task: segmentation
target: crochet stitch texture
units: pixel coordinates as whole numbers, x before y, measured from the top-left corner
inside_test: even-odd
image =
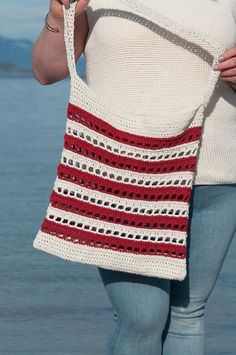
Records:
[[[74,19],[76,2],[67,9],[63,8],[65,20],[65,42],[71,82],[63,149],[47,212],[33,243],[34,248],[67,260],[98,266],[109,269],[170,279],[183,280],[186,275],[186,248],[189,220],[189,210],[192,189],[197,163],[205,111],[217,84],[220,72],[212,70],[224,48],[220,45],[214,46],[211,41],[190,29],[183,26],[134,0],[120,0],[142,18],[152,22],[160,27],[160,35],[165,31],[171,35],[184,39],[190,47],[192,42],[199,46],[199,51],[206,51],[212,58],[206,90],[203,94],[201,102],[190,110],[177,110],[169,120],[167,114],[162,114],[163,121],[130,117],[127,113],[107,104],[81,80],[76,71],[74,52]],[[132,14],[127,12],[127,22]]]

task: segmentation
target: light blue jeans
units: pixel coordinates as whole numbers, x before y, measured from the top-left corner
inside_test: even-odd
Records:
[[[107,342],[107,355],[205,355],[205,339],[204,312],[207,301],[213,289],[233,237],[236,233],[236,184],[225,184],[223,185],[194,185],[192,195],[190,210],[189,236],[188,240],[187,277],[182,281],[163,279],[104,269],[98,267],[104,286],[111,303],[113,311]]]

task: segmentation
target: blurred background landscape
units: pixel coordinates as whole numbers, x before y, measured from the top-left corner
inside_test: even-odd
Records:
[[[45,214],[63,146],[63,138],[66,122],[66,112],[69,95],[69,78],[52,85],[42,86],[32,77],[31,64],[31,53],[33,44],[42,29],[49,4],[48,0],[13,0],[0,4],[0,127],[1,137],[0,142],[1,192],[0,237],[1,244],[0,259],[0,354],[14,355],[19,354],[53,354],[104,355],[107,334],[111,320],[111,307],[96,267],[70,262],[36,251],[32,246],[33,240]],[[236,355],[236,306],[235,302],[236,288],[236,240],[231,245],[217,283],[208,303],[206,319],[207,331],[207,355]],[[86,60],[82,56],[77,64],[80,77],[85,80]]]
[[[31,55],[32,51],[33,41],[26,38],[13,38],[5,37],[0,35],[0,76],[32,76],[31,61]],[[85,79],[84,74],[85,76],[85,60],[83,55],[77,63],[77,68],[81,77]]]
[[[8,3],[1,3],[0,6],[0,76],[7,76],[12,75],[17,76],[25,76],[27,75],[32,76],[31,65],[31,55],[33,43],[35,41],[43,27],[44,23],[44,19],[49,8],[49,0],[26,0],[20,1],[14,0]],[[77,63],[78,67],[79,73],[84,79],[85,61],[83,55]]]

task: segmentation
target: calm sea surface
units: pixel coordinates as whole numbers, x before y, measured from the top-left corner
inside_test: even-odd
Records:
[[[66,121],[66,108],[69,95],[69,79],[46,87],[41,85],[31,78],[5,78],[0,78],[0,145],[1,151],[0,158],[1,176],[0,181],[1,193],[0,236],[1,240],[0,259],[1,263],[0,274],[0,354],[54,354],[105,355],[106,338],[111,316],[111,307],[96,267],[82,264],[69,262],[36,250],[32,246],[33,240],[45,214],[50,194],[56,174],[56,168],[59,162],[63,144],[63,137]],[[231,245],[213,292],[209,300],[206,312],[207,336],[207,355],[236,355],[236,240]]]

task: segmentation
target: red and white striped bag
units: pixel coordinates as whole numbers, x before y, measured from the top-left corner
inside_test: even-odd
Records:
[[[214,91],[220,72],[212,70],[224,48],[216,48],[204,37],[147,7],[135,0],[118,0],[127,5],[143,18],[156,24],[163,30],[182,38],[188,43],[194,43],[213,57],[210,65],[208,82],[200,104],[176,123],[170,124],[149,122],[145,119],[137,124],[128,120],[123,112],[104,104],[99,97],[77,74],[74,55],[74,23],[76,2],[72,4],[68,10],[64,8],[65,30],[64,36],[71,81],[71,88],[68,106],[63,150],[46,215],[33,242],[33,247],[40,250],[67,260],[88,264],[114,270],[169,279],[183,280],[186,275],[187,242],[191,196],[204,120],[205,109]]]

